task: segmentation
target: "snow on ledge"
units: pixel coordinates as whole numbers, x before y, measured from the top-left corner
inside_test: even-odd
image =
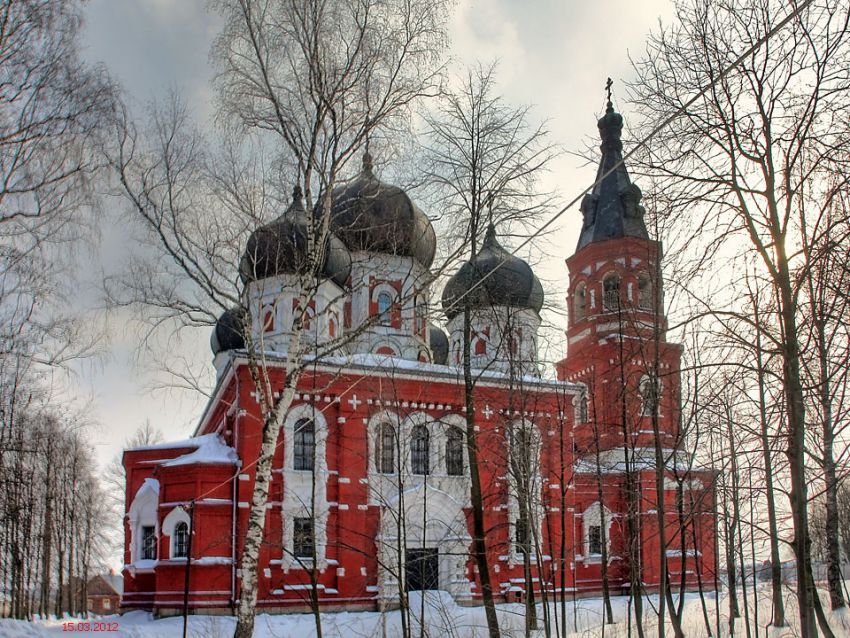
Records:
[[[677,558],[683,556],[683,552],[677,549],[670,549],[666,550],[666,557]],[[693,557],[702,556],[702,554],[699,550],[691,549],[685,549],[684,556],[689,557]]]

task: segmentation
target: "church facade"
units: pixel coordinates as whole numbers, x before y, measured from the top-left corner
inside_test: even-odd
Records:
[[[151,609],[163,615],[181,612],[184,602],[196,613],[230,613],[239,597],[241,560],[262,436],[262,409],[246,350],[247,337],[261,354],[273,395],[284,389],[295,320],[310,350],[276,448],[259,569],[258,608],[268,612],[305,611],[312,590],[324,609],[374,609],[398,606],[406,591],[441,588],[462,604],[480,604],[482,590],[472,555],[472,510],[467,435],[471,429],[476,439],[490,577],[498,601],[599,594],[604,576],[612,595],[626,593],[635,573],[648,590],[658,586],[663,555],[673,587],[711,586],[715,571],[713,474],[693,466],[680,433],[679,345],[667,342],[658,264],[662,247],[646,231],[640,192],[622,164],[621,119],[610,104],[599,125],[603,148],[597,183],[582,203],[583,225],[576,252],[566,260],[569,276],[566,357],[556,365],[557,379],[544,378],[536,351],[544,291],[529,265],[503,248],[492,225],[474,258],[462,265],[446,284],[441,300],[446,329],[431,323],[429,285],[437,240],[428,219],[405,192],[378,179],[367,154],[360,175],[332,192],[331,233],[316,265],[306,247],[310,217],[297,190],[287,211],[251,235],[240,266],[246,309],[224,312],[210,339],[219,380],[191,439],[126,451],[124,610]],[[463,308],[470,307],[471,337],[468,348],[475,384],[469,420],[463,373]],[[307,309],[299,302],[306,268],[318,273]]]

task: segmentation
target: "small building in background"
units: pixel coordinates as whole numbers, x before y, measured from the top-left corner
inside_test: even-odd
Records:
[[[121,601],[123,586],[123,579],[110,570],[110,574],[95,576],[88,581],[87,588],[87,600],[86,604],[88,612],[95,615],[109,615],[118,613]]]

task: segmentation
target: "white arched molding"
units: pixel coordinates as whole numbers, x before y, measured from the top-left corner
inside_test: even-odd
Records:
[[[507,471],[509,488],[508,493],[508,509],[509,543],[508,561],[512,565],[522,562],[522,555],[517,550],[516,533],[520,511],[519,504],[520,486],[514,469],[512,456],[516,453],[517,433],[525,432],[529,438],[530,450],[529,458],[530,460],[527,493],[529,515],[531,519],[529,527],[529,541],[533,554],[535,550],[534,543],[538,542],[542,548],[544,541],[542,534],[543,515],[541,465],[542,439],[539,428],[532,422],[527,419],[517,419],[509,424],[506,430],[506,441],[508,452],[508,464]],[[533,557],[532,563],[537,559]]]
[[[155,527],[155,536],[158,540],[160,535],[158,511],[160,483],[155,479],[147,478],[136,493],[127,514],[131,537],[130,542],[130,572],[134,574],[134,568],[144,567],[142,556],[142,531],[144,527]]]
[[[391,302],[388,310],[389,314],[389,320],[387,324],[377,319],[375,325],[391,326],[393,322],[393,308],[397,307],[400,314],[401,308],[400,292],[394,286],[387,282],[383,281],[374,286],[370,294],[370,303],[378,305],[379,296],[383,293],[389,294]],[[378,308],[376,317],[380,317],[380,308]]]
[[[602,505],[597,501],[587,507],[582,514],[582,543],[583,561],[588,562],[601,561],[601,553],[591,553],[591,531],[593,527],[597,527],[601,530],[604,530],[604,538],[606,550],[610,562],[610,555],[611,537],[610,532],[613,520],[612,512],[606,507]]]
[[[377,340],[372,347],[371,353],[378,356],[391,356],[384,353],[379,353],[378,350],[384,347],[392,349],[395,357],[400,357],[403,353],[402,345],[395,339],[391,337],[381,336],[375,339]]]
[[[190,516],[182,506],[177,506],[169,512],[167,516],[163,519],[162,528],[162,534],[169,537],[169,558],[174,558],[175,554],[175,545],[176,541],[174,532],[177,524],[183,522],[191,529],[191,525]],[[175,560],[185,560],[185,558],[179,558]]]
[[[283,527],[283,554],[281,560],[283,569],[301,568],[304,561],[300,562],[293,557],[294,541],[294,518],[311,518],[314,522],[313,532],[318,568],[323,569],[327,567],[326,551],[327,547],[327,522],[329,511],[327,496],[328,472],[326,454],[326,447],[328,432],[327,423],[321,411],[310,404],[302,403],[291,408],[287,415],[282,429],[284,440],[283,480],[284,486],[281,508]],[[314,420],[315,454],[313,471],[297,471],[293,469],[293,448],[295,424],[302,419]]]
[[[384,604],[397,601],[399,593],[399,583],[396,565],[404,564],[406,548],[425,548],[438,550],[438,573],[439,589],[448,591],[455,600],[471,600],[471,584],[467,578],[466,573],[471,537],[468,530],[463,502],[423,481],[388,500],[381,509],[380,533],[376,541],[380,560],[378,578],[379,598]],[[400,521],[403,521],[401,537],[399,533]]]

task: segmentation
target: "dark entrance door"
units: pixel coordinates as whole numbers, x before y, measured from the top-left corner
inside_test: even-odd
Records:
[[[438,548],[411,548],[406,550],[406,575],[408,591],[439,589],[438,565]]]

